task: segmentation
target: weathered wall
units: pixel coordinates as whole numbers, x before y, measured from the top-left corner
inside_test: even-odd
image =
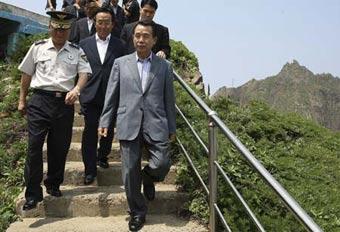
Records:
[[[7,12],[17,16],[24,17],[33,21],[38,22],[43,25],[47,26],[48,24],[48,17],[32,12],[6,3],[4,3],[0,1],[0,11]]]
[[[6,3],[0,2],[0,60],[11,54],[16,51],[15,50],[17,43],[21,37],[34,34],[46,32],[48,27],[48,17],[40,15],[36,13],[14,6]]]

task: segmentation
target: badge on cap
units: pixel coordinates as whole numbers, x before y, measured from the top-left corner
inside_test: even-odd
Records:
[[[70,28],[72,23],[72,19],[76,16],[72,14],[67,12],[61,11],[48,11],[47,14],[50,15],[50,25],[55,29],[68,29]]]

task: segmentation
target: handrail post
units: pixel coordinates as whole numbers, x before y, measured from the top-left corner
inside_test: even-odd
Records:
[[[209,231],[211,232],[215,232],[216,230],[216,214],[215,207],[214,207],[217,201],[217,167],[215,166],[215,162],[217,159],[217,132],[215,124],[211,118],[212,117],[209,117],[209,131],[208,135],[209,139],[209,194],[209,208],[210,212],[209,225]],[[210,112],[209,116],[216,114],[216,112]]]

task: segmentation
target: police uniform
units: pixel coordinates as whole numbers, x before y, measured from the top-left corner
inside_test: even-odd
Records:
[[[44,141],[47,135],[47,154],[48,168],[47,177],[44,182],[47,189],[58,189],[63,180],[66,158],[71,141],[74,115],[74,105],[69,105],[65,104],[65,97],[67,93],[74,88],[76,75],[79,73],[91,73],[91,69],[85,54],[81,48],[66,41],[64,45],[59,51],[55,48],[51,38],[34,43],[19,66],[19,70],[32,77],[30,86],[33,90],[33,94],[27,105],[28,134],[28,153],[24,173],[26,188],[25,196],[27,201],[31,200],[40,201],[43,199],[42,189],[40,185],[43,177],[43,164],[42,153]],[[62,29],[68,29],[70,25],[69,20],[73,16],[66,13],[54,11],[51,15],[50,23],[52,27]]]

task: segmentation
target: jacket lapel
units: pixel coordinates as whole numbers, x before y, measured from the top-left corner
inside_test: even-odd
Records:
[[[136,51],[129,56],[129,62],[128,67],[130,70],[132,75],[131,75],[132,77],[135,81],[137,85],[141,92],[143,92],[140,77],[138,70],[136,56]]]
[[[145,85],[144,93],[146,93],[150,87],[151,84],[155,77],[158,72],[160,66],[159,63],[159,58],[155,55],[153,53],[152,58],[151,65],[149,74],[147,80],[146,87]]]
[[[103,64],[104,64],[108,61],[111,56],[114,56],[114,39],[112,38],[112,34],[108,45],[108,46],[106,54],[104,60]]]
[[[96,60],[101,66],[101,62],[98,50],[95,36],[93,35],[91,39],[91,49],[93,53],[95,59],[93,60]]]

